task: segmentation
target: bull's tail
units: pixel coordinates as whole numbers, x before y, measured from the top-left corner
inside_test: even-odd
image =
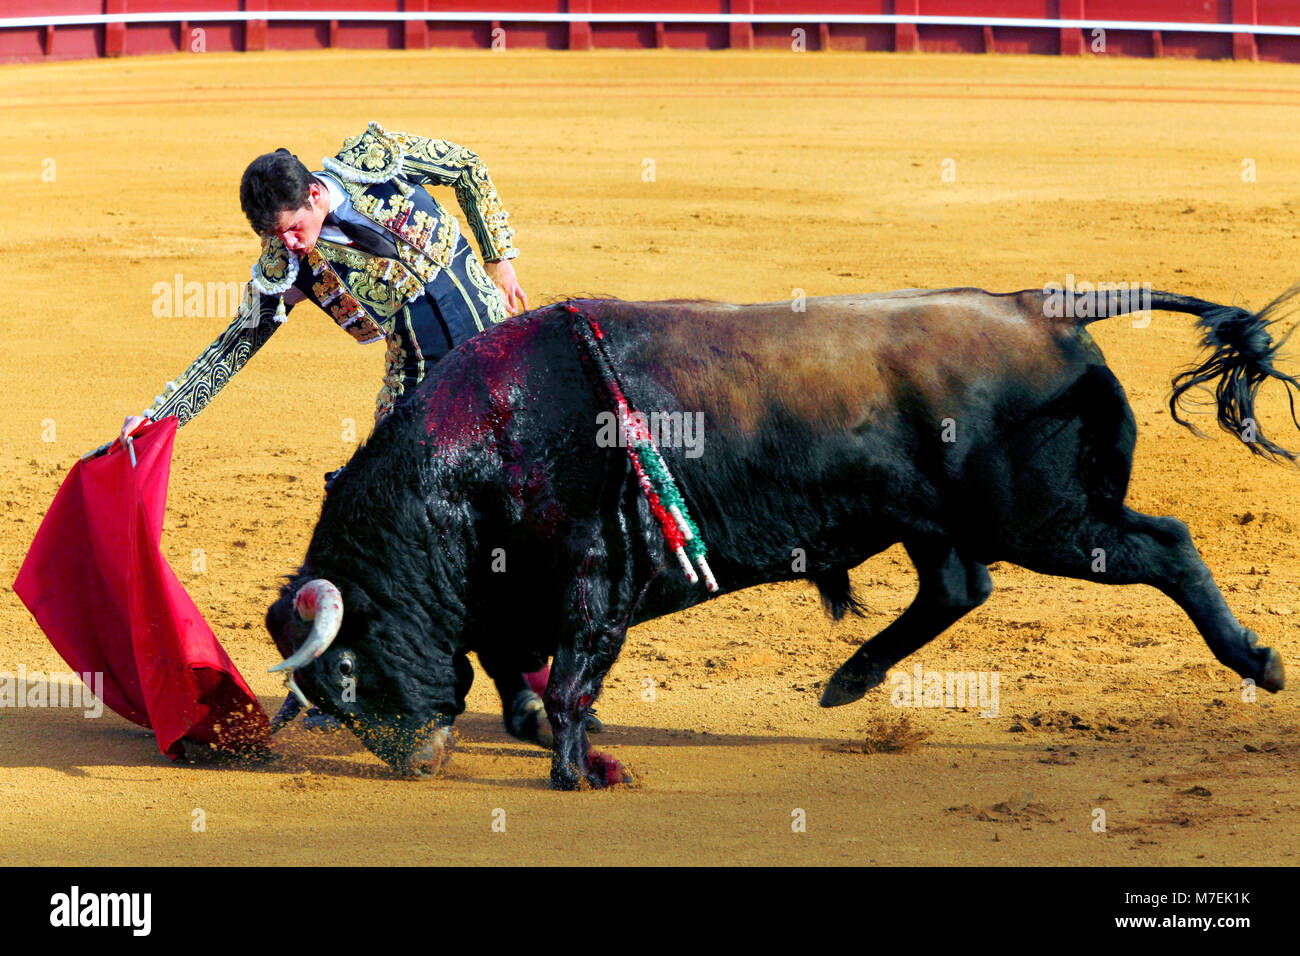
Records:
[[[1273,300],[1258,312],[1167,292],[1152,291],[1149,296],[1131,296],[1132,307],[1108,313],[1115,316],[1149,308],[1197,315],[1205,351],[1201,360],[1173,377],[1170,410],[1175,421],[1200,435],[1200,431],[1180,414],[1189,390],[1213,385],[1218,425],[1238,438],[1254,453],[1273,460],[1296,461],[1297,455],[1264,435],[1255,416],[1255,400],[1260,387],[1270,379],[1280,381],[1286,389],[1292,420],[1300,428],[1293,389],[1300,391],[1300,380],[1275,368],[1274,357],[1290,335],[1294,326],[1275,342],[1267,328],[1278,321],[1300,291],[1299,284]],[[1082,325],[1099,317],[1095,315],[1079,320]]]

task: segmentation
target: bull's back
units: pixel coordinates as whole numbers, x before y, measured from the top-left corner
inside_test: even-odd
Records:
[[[831,429],[855,428],[898,406],[901,398],[920,398],[935,410],[958,410],[975,395],[1013,385],[1050,395],[1071,360],[1058,327],[1040,321],[1026,306],[1032,294],[997,295],[971,289],[905,291],[875,295],[812,298],[798,311],[790,301],[740,306],[703,302],[595,303],[619,363],[662,388],[663,395],[645,397],[651,404],[670,395],[682,410],[703,412],[713,428],[753,436],[773,412]]]

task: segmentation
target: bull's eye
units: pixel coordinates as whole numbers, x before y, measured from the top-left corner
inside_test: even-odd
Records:
[[[353,658],[349,655],[342,656],[337,665],[339,674],[343,676],[350,676],[354,671],[354,663]]]

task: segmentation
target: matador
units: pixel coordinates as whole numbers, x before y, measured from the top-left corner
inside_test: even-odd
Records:
[[[471,150],[455,143],[388,131],[373,121],[364,133],[351,138],[313,174],[285,148],[259,157],[245,170],[240,189],[242,209],[264,244],[237,314],[227,329],[140,415],[126,419],[124,435],[143,420],[176,415],[182,426],[195,416],[282,324],[296,303],[311,300],[359,343],[387,342],[385,374],[375,413],[377,423],[411,393],[434,363],[455,346],[528,305],[510,262],[518,253],[505,209],[481,159]],[[451,185],[482,253],[482,263],[461,232],[457,221],[422,185]]]

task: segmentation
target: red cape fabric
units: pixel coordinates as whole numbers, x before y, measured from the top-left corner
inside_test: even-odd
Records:
[[[137,463],[133,468],[128,451],[117,441],[107,455],[73,464],[31,546],[13,587],[61,656],[75,672],[103,672],[103,702],[126,719],[154,730],[160,750],[171,758],[181,756],[181,737],[234,751],[258,747],[269,739],[268,717],[159,551],[177,418],[171,417],[141,426],[132,437]]]

